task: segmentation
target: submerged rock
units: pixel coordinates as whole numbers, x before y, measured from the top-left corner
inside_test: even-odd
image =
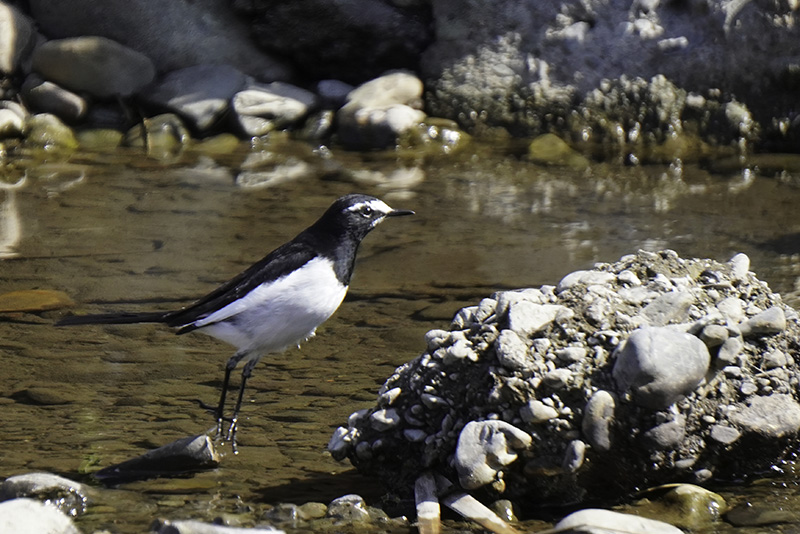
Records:
[[[433,330],[426,335],[426,352],[397,369],[380,390],[378,405],[355,413],[333,436],[328,448],[336,459],[347,458],[362,471],[382,478],[399,490],[408,490],[422,471],[433,470],[461,483],[462,487],[543,503],[616,498],[639,487],[682,480],[704,480],[711,476],[736,477],[773,467],[796,446],[800,432],[800,403],[794,398],[800,370],[791,355],[800,348],[799,315],[748,270],[749,262],[739,256],[728,264],[706,259],[682,259],[673,251],[641,252],[564,277],[559,286],[501,292],[457,313],[449,330]],[[392,424],[374,424],[386,420],[391,404]]]
[[[51,473],[28,473],[7,478],[0,486],[0,500],[5,500],[25,498],[36,499],[57,509],[64,514],[71,516],[76,516],[85,512],[88,504],[91,500],[92,491],[88,486]],[[7,532],[1,528],[0,532]]]

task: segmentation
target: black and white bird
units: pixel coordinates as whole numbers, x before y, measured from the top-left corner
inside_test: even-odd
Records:
[[[414,214],[409,210],[395,210],[377,198],[360,194],[350,194],[337,199],[315,223],[240,274],[189,306],[176,311],[133,313],[114,313],[67,316],[56,325],[160,323],[177,328],[177,334],[199,331],[233,345],[237,350],[226,364],[221,396],[215,410],[218,435],[231,441],[235,448],[235,435],[246,382],[253,368],[265,354],[281,352],[313,336],[316,329],[338,309],[348,290],[358,248],[362,240],[372,229],[386,218]],[[224,410],[231,372],[244,360],[241,383],[232,417],[225,418]],[[223,430],[224,422],[231,422],[226,436]]]

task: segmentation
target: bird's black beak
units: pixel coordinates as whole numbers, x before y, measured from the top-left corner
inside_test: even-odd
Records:
[[[392,210],[391,212],[387,213],[386,217],[394,217],[399,216],[414,215],[415,213],[414,211],[410,210]]]

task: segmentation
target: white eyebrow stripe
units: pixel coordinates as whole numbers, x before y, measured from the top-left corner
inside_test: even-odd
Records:
[[[382,201],[378,199],[374,199],[369,201],[356,203],[346,209],[349,211],[357,211],[361,209],[366,206],[371,208],[376,211],[384,213],[388,213],[392,211],[392,208]]]

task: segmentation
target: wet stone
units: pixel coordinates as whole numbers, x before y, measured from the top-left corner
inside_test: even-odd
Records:
[[[61,512],[57,508],[34,499],[24,498],[16,498],[0,503],[0,532],[20,534],[48,533],[57,534],[81,534],[79,530],[68,516]]]
[[[358,495],[353,494],[343,496],[333,500],[329,505],[326,516],[332,518],[343,520],[349,522],[366,522],[370,520],[370,516],[364,499]]]
[[[21,290],[0,295],[0,312],[31,312],[60,309],[74,306],[74,301],[65,293],[61,291],[51,290]]]
[[[51,473],[30,473],[22,475],[18,475],[7,478],[0,486],[0,500],[6,500],[24,497],[36,499],[53,505],[63,513],[70,516],[76,516],[84,513],[91,500],[92,491],[88,486]]]

